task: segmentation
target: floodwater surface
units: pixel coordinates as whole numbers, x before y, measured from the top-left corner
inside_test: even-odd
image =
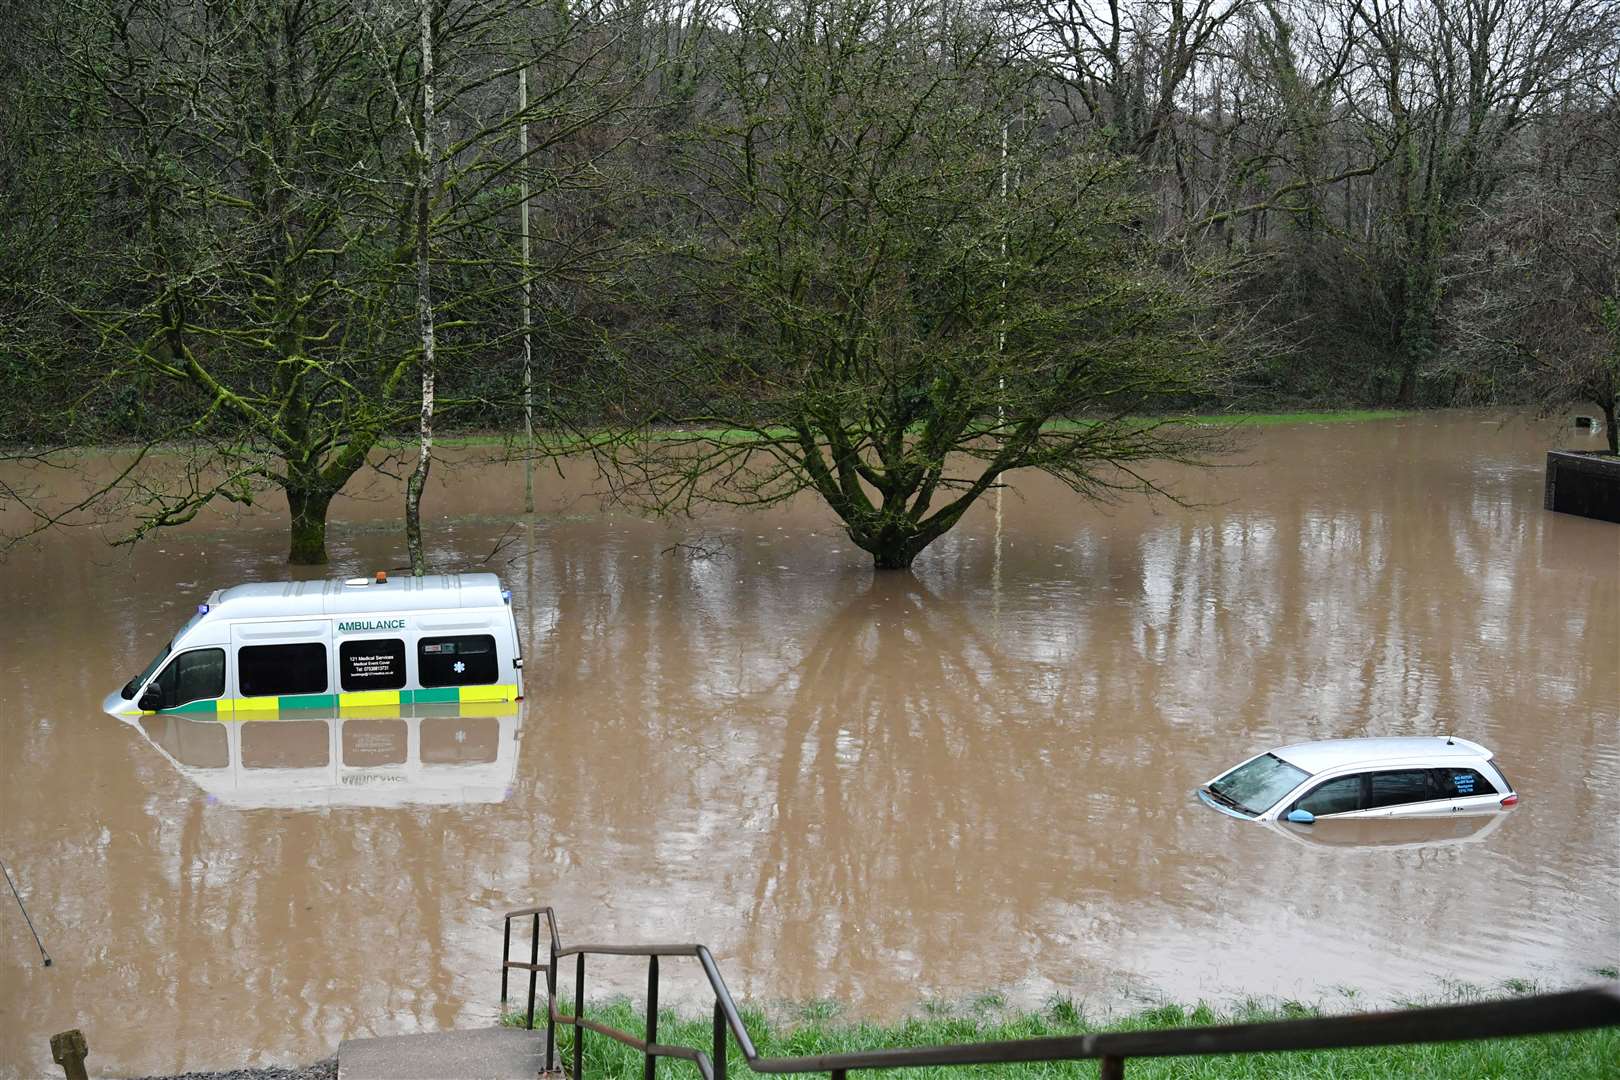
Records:
[[[1065,993],[1096,1011],[1150,1000],[1282,995],[1351,1007],[1513,979],[1577,985],[1620,958],[1620,526],[1542,511],[1543,451],[1596,444],[1560,426],[1457,415],[1257,429],[1239,468],[1175,474],[1193,508],[1135,502],[1105,511],[1034,475],[977,507],[908,574],[875,574],[824,509],[807,500],[758,514],[659,524],[599,508],[584,469],[537,473],[539,513],[524,522],[520,467],[439,467],[426,509],[437,569],[496,570],[513,593],[526,655],[527,698],[516,712],[220,723],[161,717],[130,725],[100,713],[100,698],[142,668],[211,589],[286,576],[284,521],[273,509],[207,519],[117,551],[95,529],[60,531],[0,562],[0,850],[56,963],[46,970],[9,895],[0,909],[0,1075],[50,1072],[49,1034],[82,1027],[95,1073],[123,1074],[317,1059],[346,1038],[490,1023],[497,1013],[502,910],[554,904],[566,942],[701,941],[712,947],[734,991],[762,1002],[837,999],[854,1015],[883,1016],[994,990],[1025,1006]],[[1194,786],[1253,752],[1300,739],[1452,732],[1492,746],[1524,801],[1490,821],[1271,829],[1230,819],[1196,803]],[[404,562],[393,481],[374,475],[334,507],[331,566],[307,577],[359,574]],[[593,961],[591,993],[635,992],[643,967]],[[663,990],[663,1000],[704,1009],[690,976]]]

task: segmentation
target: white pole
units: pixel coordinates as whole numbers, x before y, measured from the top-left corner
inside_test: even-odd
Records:
[[[1008,241],[1006,227],[1004,223],[1000,244],[1000,255],[1003,263],[1002,292],[1003,313],[997,335],[998,365],[1002,360],[1005,343],[1005,296],[1007,285],[1005,266],[1008,253]],[[1001,154],[1002,164],[1000,182],[1004,216],[1007,212],[1008,192],[1008,121],[1004,119],[1001,136]],[[1004,404],[1005,377],[1003,373],[998,378],[998,404],[997,408],[998,424],[1003,423],[1005,411]],[[998,531],[999,529],[999,500],[998,502]]]
[[[530,226],[529,185],[527,176],[529,144],[527,116],[527,63],[519,71],[518,89],[520,120],[520,220],[522,291],[523,386],[525,426],[525,453],[524,457],[525,487],[524,510],[528,515],[534,512],[533,485],[533,459],[532,370],[530,250]]]

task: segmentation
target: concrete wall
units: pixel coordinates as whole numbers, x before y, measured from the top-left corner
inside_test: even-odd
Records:
[[[1620,458],[1605,452],[1551,451],[1547,453],[1544,501],[1544,509],[1620,523]]]

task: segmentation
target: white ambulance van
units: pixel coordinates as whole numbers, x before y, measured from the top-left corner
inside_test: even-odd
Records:
[[[379,572],[374,578],[243,584],[214,592],[139,676],[105,698],[104,710],[122,719],[145,713],[173,713],[219,720],[266,719],[289,711],[320,710],[328,714],[402,706],[514,702],[522,698],[522,658],[509,594],[494,574],[456,574],[393,578]]]

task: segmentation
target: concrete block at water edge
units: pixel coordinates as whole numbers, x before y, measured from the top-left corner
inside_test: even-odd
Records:
[[[529,1031],[518,1028],[495,1027],[438,1033],[344,1040],[338,1050],[338,1080],[534,1080],[544,1069],[545,1031]]]

